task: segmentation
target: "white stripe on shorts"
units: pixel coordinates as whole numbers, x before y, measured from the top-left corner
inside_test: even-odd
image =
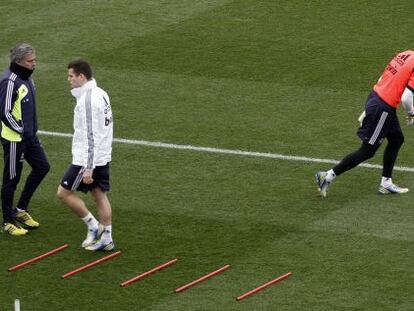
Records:
[[[73,184],[71,189],[72,191],[76,191],[83,178],[83,176],[85,169],[86,168],[82,167],[79,172]]]
[[[369,141],[369,144],[374,145],[382,129],[386,119],[388,115],[388,112],[384,111],[381,116],[376,127],[374,132]]]

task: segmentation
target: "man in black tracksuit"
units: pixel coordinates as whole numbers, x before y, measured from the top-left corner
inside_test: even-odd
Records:
[[[4,158],[3,181],[1,191],[1,198],[3,217],[3,230],[11,235],[25,235],[28,231],[18,224],[30,229],[39,227],[39,223],[33,219],[27,211],[30,200],[35,191],[50,169],[49,164],[42,146],[37,137],[37,123],[35,93],[35,87],[31,77],[36,65],[35,51],[28,43],[22,43],[15,46],[10,52],[10,66],[0,78],[0,109],[1,131],[1,141],[4,152]],[[13,204],[14,193],[21,176],[24,159],[30,165],[32,169],[27,179],[16,208]]]

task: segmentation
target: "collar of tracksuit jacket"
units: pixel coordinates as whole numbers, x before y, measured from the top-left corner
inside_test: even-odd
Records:
[[[95,79],[92,78],[92,79],[85,83],[83,86],[76,88],[71,89],[71,94],[77,99],[78,99],[87,91],[96,87],[97,87],[97,83],[96,83]]]
[[[34,71],[35,70],[31,70],[19,65],[16,63],[12,62],[10,65],[10,71],[14,73],[22,79],[24,80],[28,80]]]

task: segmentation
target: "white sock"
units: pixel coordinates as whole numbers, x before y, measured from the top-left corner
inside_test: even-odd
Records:
[[[381,182],[381,186],[385,187],[391,185],[392,183],[392,178],[384,177],[382,177]]]
[[[336,175],[333,170],[334,169],[329,169],[331,170],[327,171],[327,174],[325,178],[327,182],[331,182],[336,176]]]
[[[112,225],[105,225],[104,228],[104,230],[102,234],[102,240],[107,241],[112,241]]]
[[[17,212],[24,212],[26,211],[17,207],[16,208]]]
[[[98,228],[98,224],[99,224],[95,217],[89,212],[86,216],[82,218],[82,219],[86,225],[87,225],[88,229],[96,230]]]

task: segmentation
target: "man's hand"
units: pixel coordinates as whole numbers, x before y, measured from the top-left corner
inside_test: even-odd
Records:
[[[93,175],[93,170],[89,169],[86,169],[83,174],[83,183],[87,184],[91,184],[93,182],[92,173]]]

